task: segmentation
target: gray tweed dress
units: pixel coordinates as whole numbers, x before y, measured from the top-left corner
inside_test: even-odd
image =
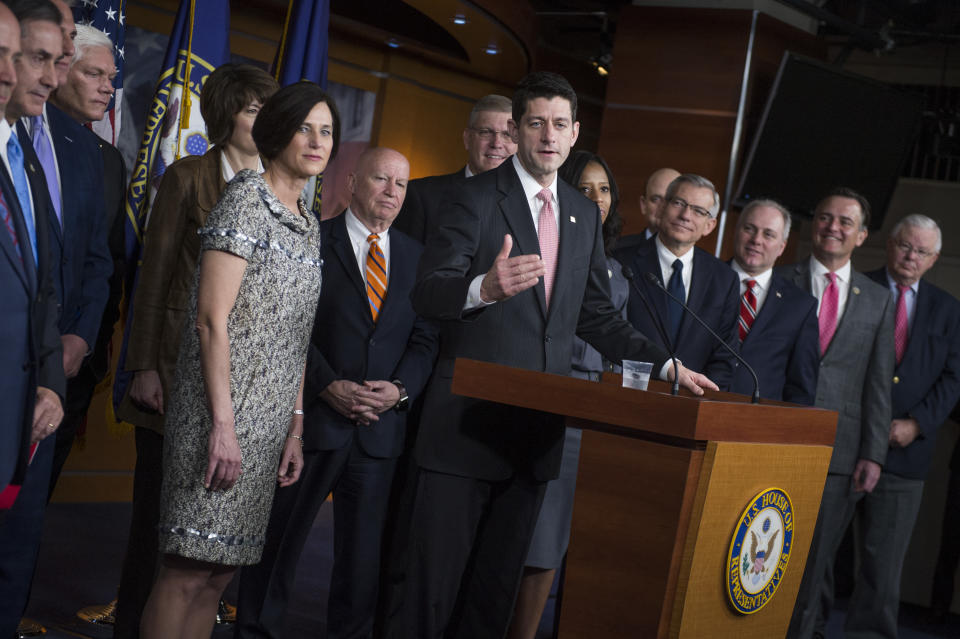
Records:
[[[242,454],[242,470],[238,482],[227,491],[209,491],[202,486],[208,462],[208,438],[212,424],[201,371],[199,339],[194,328],[197,315],[196,280],[177,364],[177,375],[165,426],[160,524],[160,551],[198,560],[227,565],[247,565],[259,562],[277,480],[279,461],[301,379],[321,285],[321,263],[318,221],[300,202],[298,216],[281,204],[260,175],[246,169],[235,176],[201,230],[201,251],[218,250],[241,256],[248,263],[227,325],[230,345],[230,387],[237,435]]]

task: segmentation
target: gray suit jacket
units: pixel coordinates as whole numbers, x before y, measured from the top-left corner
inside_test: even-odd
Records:
[[[894,367],[894,306],[889,291],[859,272],[851,270],[851,285],[845,309],[827,351],[821,358],[816,394],[815,406],[838,411],[839,415],[834,449],[829,469],[829,473],[852,474],[858,459],[869,459],[882,465],[886,458],[891,420],[891,383]],[[796,264],[777,269],[778,273],[807,292],[812,292],[808,259]]]

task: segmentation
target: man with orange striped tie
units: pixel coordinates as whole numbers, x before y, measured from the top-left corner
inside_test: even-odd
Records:
[[[308,359],[304,397],[304,469],[298,484],[277,490],[261,563],[242,569],[236,637],[280,637],[298,560],[317,513],[329,493],[334,493],[334,562],[327,613],[328,637],[367,636],[371,633],[378,594],[381,541],[397,460],[404,447],[408,404],[420,394],[432,370],[437,350],[437,334],[431,325],[413,312],[410,296],[422,247],[417,241],[390,227],[404,200],[410,165],[402,154],[390,149],[377,148],[364,151],[348,181],[352,201],[344,213],[322,223],[323,285]]]

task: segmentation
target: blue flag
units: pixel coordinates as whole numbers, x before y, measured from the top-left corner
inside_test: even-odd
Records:
[[[280,44],[274,64],[275,76],[280,85],[284,86],[303,80],[314,82],[325,89],[327,80],[328,50],[329,0],[289,0],[287,15]]]
[[[289,0],[288,8],[283,33],[274,64],[275,77],[282,87],[302,80],[311,81],[326,89],[327,78],[328,50],[329,0]],[[313,213],[319,218],[321,210],[322,174],[308,182],[306,189]]]
[[[210,73],[218,66],[229,61],[229,0],[181,0],[142,138],[141,147],[134,164],[126,205],[126,253],[128,264],[138,264],[144,229],[148,223],[149,210],[166,167],[185,155],[200,155],[206,152],[210,145],[199,107],[201,89]],[[123,398],[130,375],[123,370],[132,313],[128,312],[114,389],[114,406],[118,405]],[[136,277],[127,292],[127,300],[131,300],[136,288]]]

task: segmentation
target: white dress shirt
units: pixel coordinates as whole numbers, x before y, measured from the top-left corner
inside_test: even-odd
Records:
[[[753,292],[757,302],[756,308],[757,312],[761,309],[769,292],[770,282],[773,272],[772,268],[765,271],[755,276],[746,273],[734,259],[731,263],[731,267],[737,274],[740,281],[740,293],[741,299],[747,288],[746,281],[752,279],[756,281]]]
[[[22,148],[23,143],[16,134],[16,132],[5,118],[0,117],[0,157],[13,183],[13,175],[8,157],[7,146],[9,140],[11,136],[16,136]],[[36,222],[32,193],[32,189],[28,188],[28,195],[30,202],[30,211],[25,213],[29,213],[33,218],[35,226]],[[29,139],[26,143],[30,144]],[[29,188],[29,177],[28,179],[28,186]]]
[[[814,257],[811,254],[809,267],[811,278],[811,292],[818,301],[818,316],[823,294],[829,283],[826,274],[830,271]],[[850,280],[852,268],[849,259],[845,265],[835,271],[837,276],[838,298],[837,322],[842,318],[845,308],[850,288]]]
[[[692,275],[694,251],[692,246],[681,256],[677,256],[666,247],[662,242],[658,233],[654,240],[657,249],[658,257],[662,273],[662,280],[665,287],[669,288],[669,282],[673,272],[673,264],[676,259],[680,259],[683,265],[681,274],[684,287],[685,296],[683,301],[686,302],[689,296],[692,279]]]
[[[366,284],[366,261],[370,245],[367,239],[372,232],[359,220],[349,207],[344,211],[346,227],[362,278]],[[390,237],[388,229],[379,234],[378,245],[384,256],[387,279],[389,283],[390,261]]]

